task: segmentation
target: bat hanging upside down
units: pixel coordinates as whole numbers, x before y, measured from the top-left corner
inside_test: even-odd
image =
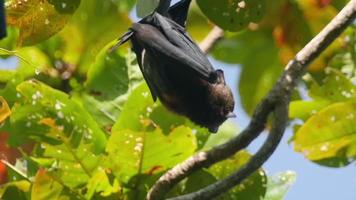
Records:
[[[133,24],[129,31],[124,34],[113,48],[117,47],[131,39],[132,47],[137,57],[138,63],[155,102],[157,97],[168,109],[178,114],[186,116],[192,121],[201,126],[208,128],[210,132],[217,132],[220,125],[228,118],[235,117],[233,112],[234,106],[234,101],[231,90],[226,84],[222,70],[215,70],[210,63],[205,55],[191,38],[187,34],[184,27],[190,0],[183,0],[170,8],[166,17],[156,12]]]

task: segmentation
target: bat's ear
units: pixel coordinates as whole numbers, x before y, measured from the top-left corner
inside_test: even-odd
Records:
[[[222,84],[226,85],[225,78],[224,79],[224,74],[223,70],[219,69],[215,71],[217,75],[217,83],[224,83]]]

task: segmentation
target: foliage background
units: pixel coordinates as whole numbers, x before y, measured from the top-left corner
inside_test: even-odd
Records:
[[[61,0],[33,1],[8,0],[7,5],[9,36],[0,42],[2,59],[20,58],[15,70],[4,67],[0,69],[1,101],[2,142],[8,138],[3,146],[4,161],[2,167],[7,169],[6,184],[1,187],[0,196],[5,199],[93,199],[118,199],[122,198],[141,199],[151,184],[162,172],[178,163],[199,149],[209,148],[229,138],[239,130],[228,122],[218,134],[212,136],[205,130],[195,126],[185,119],[169,113],[158,103],[153,105],[134,60],[134,56],[124,47],[111,54],[106,53],[114,40],[130,26],[129,13],[136,1],[131,0],[75,1]],[[295,178],[295,173],[288,171],[272,176],[276,172],[294,169],[298,172],[298,186],[302,184],[304,189],[292,191],[290,198],[333,198],[334,190],[346,190],[337,194],[340,199],[354,199],[355,195],[349,187],[356,187],[351,164],[355,156],[355,139],[353,121],[354,108],[355,28],[351,28],[336,42],[311,66],[310,71],[296,92],[290,111],[291,119],[298,119],[291,124],[290,135],[294,135],[287,144],[288,137],[266,166],[268,174],[262,169],[223,198],[228,199],[242,198],[247,199],[281,199]],[[271,2],[258,0],[245,1],[245,7],[237,1],[210,1],[199,0],[191,7],[188,29],[195,40],[201,41],[213,26],[204,16],[225,29],[238,32],[226,32],[226,38],[219,42],[211,53],[213,58],[233,65],[223,69],[235,73],[226,73],[231,85],[237,86],[239,101],[237,120],[240,126],[245,126],[248,116],[258,102],[273,84],[288,60],[331,19],[346,2],[342,0],[279,0]],[[171,196],[192,191],[226,175],[244,163],[250,157],[246,151],[209,169],[195,174],[173,191]],[[153,4],[154,0],[139,0],[137,8],[142,17]],[[290,153],[292,148],[302,154]],[[300,155],[314,163],[305,162]],[[332,179],[334,172],[337,176],[338,180]],[[236,75],[238,81],[231,80]]]

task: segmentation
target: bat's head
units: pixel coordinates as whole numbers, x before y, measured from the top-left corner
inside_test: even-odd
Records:
[[[223,72],[222,70],[217,70],[215,71],[216,75],[216,79],[215,83],[211,84],[209,96],[209,103],[211,108],[211,112],[210,112],[208,117],[210,122],[207,126],[209,130],[209,131],[214,133],[217,132],[219,127],[226,119],[235,117],[237,116],[233,113],[234,107],[234,99],[230,87],[226,84]]]

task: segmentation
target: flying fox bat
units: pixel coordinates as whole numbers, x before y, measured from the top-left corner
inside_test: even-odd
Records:
[[[217,132],[220,125],[228,118],[233,117],[234,101],[231,90],[226,84],[223,72],[222,70],[215,70],[205,55],[197,45],[185,31],[185,23],[189,6],[190,0],[183,0],[172,6],[168,11],[167,16],[163,16],[159,13],[155,12],[136,23],[119,39],[117,44],[113,48],[117,47],[129,40],[131,41],[133,50],[136,55],[140,69],[153,97],[154,101],[158,98],[168,109],[176,113],[187,117],[192,121],[201,126],[208,128],[210,132]]]

